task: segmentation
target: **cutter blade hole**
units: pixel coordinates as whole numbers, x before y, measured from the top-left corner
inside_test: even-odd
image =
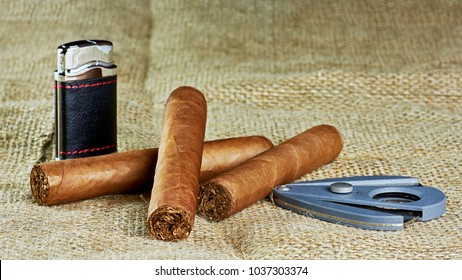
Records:
[[[375,194],[372,198],[383,202],[398,203],[408,203],[420,200],[421,198],[418,196],[413,194],[400,192],[386,192],[384,193],[380,193],[376,195]]]

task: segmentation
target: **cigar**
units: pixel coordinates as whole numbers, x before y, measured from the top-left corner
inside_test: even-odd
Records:
[[[199,188],[199,179],[205,132],[207,107],[205,98],[201,92],[191,87],[180,87],[172,92],[168,99],[164,110],[162,131],[160,141],[157,162],[148,213],[148,227],[152,235],[158,239],[168,241],[176,241],[188,237],[193,227],[196,210],[196,204]]]
[[[289,183],[314,170],[335,160],[343,147],[343,140],[339,131],[334,127],[327,125],[321,125],[312,128],[248,160],[229,170],[215,176],[206,182],[200,185],[200,190],[197,207],[200,214],[214,221],[220,221],[240,211],[270,194],[275,186]]]
[[[53,161],[34,165],[30,174],[30,185],[33,198],[39,204],[48,206],[66,203],[108,195],[151,192],[158,152],[157,148],[146,149],[115,153],[91,157]],[[221,173],[266,150],[273,146],[270,140],[262,136],[248,136],[208,141],[204,142],[204,147],[201,166],[200,181],[204,181],[217,174]]]

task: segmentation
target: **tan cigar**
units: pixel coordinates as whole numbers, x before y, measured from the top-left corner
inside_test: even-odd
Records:
[[[163,117],[163,124],[159,147],[158,157],[148,212],[148,228],[154,237],[161,240],[172,241],[180,240],[189,236],[194,223],[199,185],[199,180],[206,122],[207,107],[205,98],[201,92],[191,87],[180,87],[172,92],[167,101]]]
[[[339,131],[334,127],[327,125],[321,125],[312,128],[244,162],[236,167],[217,175],[200,186],[200,192],[198,200],[198,212],[211,220],[218,221],[224,219],[262,199],[270,193],[275,186],[289,183],[318,168],[335,160],[343,148],[343,140]]]
[[[142,192],[150,191],[152,187],[155,167],[157,162],[158,148],[152,148],[91,157],[55,161],[38,164],[33,166],[30,176],[30,183],[32,195],[38,204],[49,206],[109,195]],[[205,142],[202,159],[200,180],[204,181],[217,174],[236,166],[240,163],[272,147],[271,141],[262,136],[248,136],[209,141]]]

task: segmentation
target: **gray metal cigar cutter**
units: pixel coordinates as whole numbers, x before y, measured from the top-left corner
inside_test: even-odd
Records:
[[[356,177],[335,178],[288,184],[275,187],[272,196],[273,202],[278,206],[309,216],[330,222],[372,230],[402,230],[405,222],[412,220],[426,221],[438,218],[446,212],[446,195],[441,191],[432,187],[425,187],[420,184],[418,178],[402,176],[358,176]]]

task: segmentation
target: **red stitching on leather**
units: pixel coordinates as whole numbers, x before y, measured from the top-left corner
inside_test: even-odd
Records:
[[[115,83],[118,81],[116,80],[109,80],[109,81],[93,83],[89,84],[73,85],[64,85],[62,84],[54,85],[54,88],[58,88],[73,89],[78,89],[83,88],[100,86]]]
[[[61,151],[60,154],[63,155],[71,155],[87,153],[92,152],[108,149],[113,148],[117,146],[116,144],[112,144],[112,145],[105,146],[103,147],[91,148],[80,150],[69,151],[67,152]]]

